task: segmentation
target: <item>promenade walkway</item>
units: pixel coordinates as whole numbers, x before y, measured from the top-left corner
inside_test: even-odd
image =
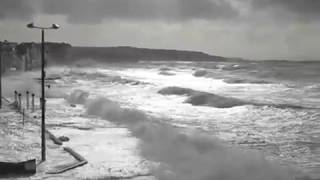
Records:
[[[26,111],[29,117],[25,117],[23,118],[22,114],[12,107],[7,101],[3,101],[2,109],[0,109],[0,161],[7,162],[15,162],[24,161],[32,159],[37,159],[37,173],[29,177],[20,177],[17,179],[39,179],[53,177],[46,172],[51,171],[61,168],[59,165],[68,163],[71,164],[75,162],[75,160],[69,153],[65,152],[61,146],[55,144],[47,138],[47,159],[45,162],[41,162],[41,140],[40,121],[41,119],[39,115],[40,112],[36,112],[32,113],[28,111]],[[16,177],[12,176],[12,179],[16,179]],[[63,175],[59,177],[63,178]],[[11,176],[7,178],[11,179]]]

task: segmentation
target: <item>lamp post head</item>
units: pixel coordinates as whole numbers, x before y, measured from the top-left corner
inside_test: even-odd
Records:
[[[27,24],[27,27],[30,28],[34,28],[34,23],[31,23]]]
[[[35,26],[33,22],[26,25],[28,26],[26,27],[31,28],[35,28],[44,30],[47,29],[58,29],[61,27],[57,24],[52,24],[51,27],[45,27]]]
[[[52,29],[59,29],[61,27],[57,24],[52,24]]]

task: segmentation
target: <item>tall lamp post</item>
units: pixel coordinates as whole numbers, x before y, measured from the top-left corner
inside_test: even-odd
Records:
[[[2,56],[3,44],[4,43],[0,42],[0,110],[2,107]]]
[[[46,159],[46,149],[45,130],[45,107],[46,103],[45,96],[45,75],[46,77],[45,68],[45,55],[44,38],[44,34],[45,30],[55,29],[59,29],[59,25],[53,23],[51,27],[43,27],[35,26],[34,23],[29,23],[31,24],[27,24],[27,26],[28,28],[39,29],[41,30],[41,109],[42,113],[41,118],[41,153],[42,161],[45,161]]]

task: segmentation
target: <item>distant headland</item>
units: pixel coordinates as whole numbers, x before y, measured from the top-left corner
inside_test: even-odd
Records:
[[[46,62],[49,65],[66,65],[74,63],[81,60],[93,60],[97,62],[126,62],[149,61],[225,61],[230,59],[225,57],[210,55],[202,52],[194,51],[171,50],[161,49],[153,49],[124,46],[114,47],[85,47],[73,46],[67,43],[45,42]],[[39,43],[29,42],[18,43],[5,41],[6,42],[0,42],[2,47],[1,49],[3,66],[2,67],[2,72],[12,68],[26,71],[31,70],[40,66],[41,54],[41,47]]]

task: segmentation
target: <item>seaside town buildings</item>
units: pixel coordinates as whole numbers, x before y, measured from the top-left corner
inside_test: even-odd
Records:
[[[40,67],[41,63],[41,44],[33,42],[22,43],[18,43],[5,41],[0,41],[0,53],[2,62],[2,66],[1,71],[3,73],[9,71],[29,71]],[[57,43],[49,42],[45,44],[45,50],[46,56],[45,61],[47,65],[49,60],[51,64],[57,62],[61,61],[68,57],[68,51],[71,45],[64,43]]]

